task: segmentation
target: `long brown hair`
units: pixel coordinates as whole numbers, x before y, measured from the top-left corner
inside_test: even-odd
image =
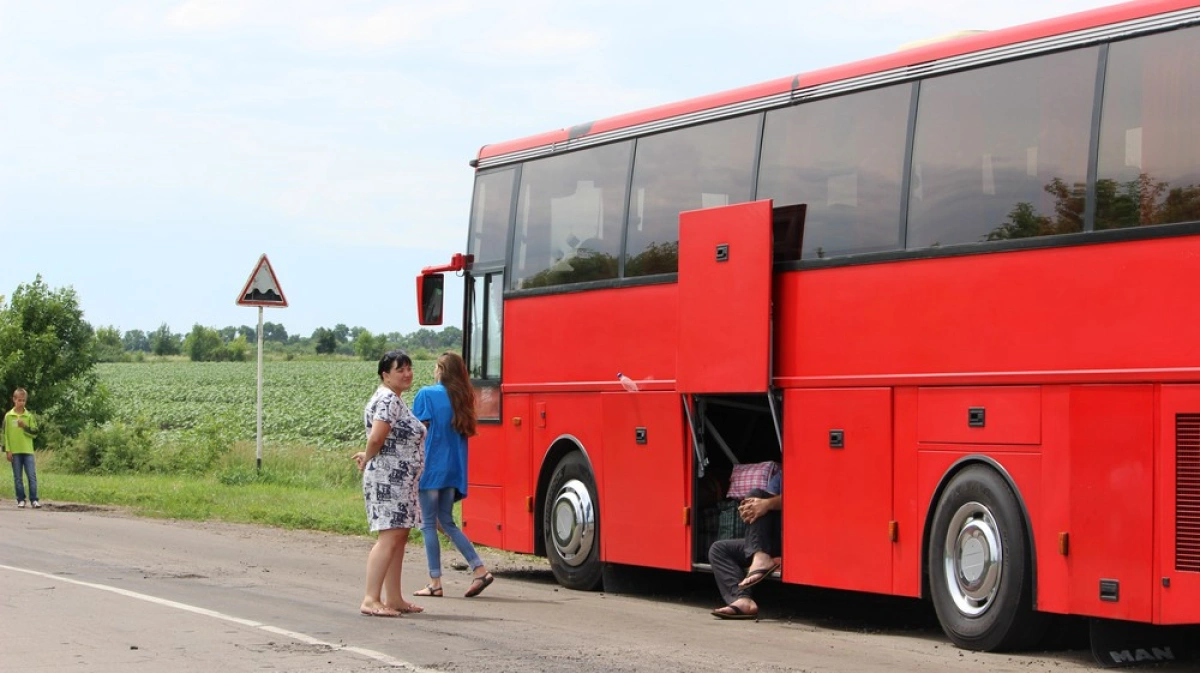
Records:
[[[452,427],[459,433],[468,437],[476,434],[475,392],[470,382],[464,360],[459,354],[448,351],[438,357],[436,365],[440,373],[439,381],[447,391],[453,412]]]

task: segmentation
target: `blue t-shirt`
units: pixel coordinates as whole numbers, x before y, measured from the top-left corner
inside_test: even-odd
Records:
[[[447,391],[441,384],[435,384],[419,390],[413,402],[412,411],[417,418],[430,424],[425,445],[425,467],[419,483],[420,490],[434,490],[451,487],[457,489],[456,500],[465,499],[467,492],[467,439],[452,427],[453,411]]]

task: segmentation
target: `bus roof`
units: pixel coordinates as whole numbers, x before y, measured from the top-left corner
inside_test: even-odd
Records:
[[[782,106],[792,92],[882,72],[927,65],[945,59],[1128,21],[1199,6],[1200,0],[1135,0],[1129,2],[994,31],[968,34],[954,39],[935,42],[851,63],[777,79],[754,85],[659,106],[510,141],[487,145],[481,148],[474,164],[506,163],[506,155],[517,155],[511,159],[528,158],[531,151],[542,149],[537,155],[569,149],[576,143],[595,136],[633,127],[646,127],[657,122],[719,108],[730,109],[741,103],[779,98]],[[915,79],[920,73],[915,71],[910,79]]]

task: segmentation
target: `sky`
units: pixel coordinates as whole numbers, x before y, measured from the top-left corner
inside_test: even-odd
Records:
[[[175,332],[256,324],[257,309],[234,304],[262,254],[267,255],[290,306],[266,309],[264,318],[302,336],[339,324],[382,332],[413,332],[418,327],[414,279],[423,266],[443,264],[465,247],[473,174],[468,164],[482,146],[619,114],[893,52],[906,43],[963,30],[992,30],[1110,4],[1087,0],[860,0],[832,3],[809,0],[570,0],[0,0],[0,296],[41,276],[51,288],[72,287],[91,325],[150,331],[165,323]],[[447,324],[460,326],[462,282],[447,278]]]

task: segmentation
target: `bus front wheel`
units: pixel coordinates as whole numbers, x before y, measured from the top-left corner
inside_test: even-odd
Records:
[[[578,590],[594,590],[601,584],[602,570],[599,551],[599,517],[595,481],[587,462],[581,453],[575,452],[564,456],[553,472],[547,495],[543,523],[546,552],[553,572],[558,582],[565,587]]]
[[[945,633],[959,647],[983,651],[1019,649],[1032,645],[1040,633],[1041,616],[1032,610],[1031,566],[1024,522],[1018,502],[1012,490],[996,471],[984,465],[975,465],[965,469],[951,479],[939,501],[934,516],[930,546],[928,550],[928,570],[932,598],[939,621]]]

